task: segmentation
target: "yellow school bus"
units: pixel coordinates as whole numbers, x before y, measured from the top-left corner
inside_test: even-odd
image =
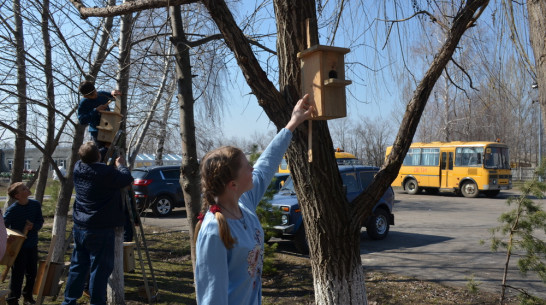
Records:
[[[339,148],[338,147],[335,151],[335,157],[338,164],[338,165],[359,164],[360,164],[360,160],[356,158],[356,156],[350,153],[344,151]],[[290,173],[287,162],[285,158],[283,158],[280,165],[279,164],[278,173]]]
[[[402,186],[408,194],[416,194],[423,190],[429,193],[436,193],[440,190],[448,190],[463,194],[463,196],[473,198],[482,193],[488,197],[496,197],[501,190],[508,190],[512,188],[512,179],[509,156],[509,150],[506,144],[495,142],[466,142],[456,141],[449,142],[413,143],[410,148],[404,160],[397,177],[393,182],[391,186]],[[390,154],[392,147],[387,147],[386,156]]]

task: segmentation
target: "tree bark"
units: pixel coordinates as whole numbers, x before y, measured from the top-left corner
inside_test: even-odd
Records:
[[[121,122],[119,129],[126,132],[126,127],[128,92],[131,62],[132,27],[134,22],[132,12],[121,16],[119,47],[119,69],[117,81],[118,90],[121,91],[121,96],[116,98],[120,103],[121,114],[124,118]],[[116,249],[114,261],[115,259],[114,269],[110,280],[108,284],[108,304],[114,305],[125,304],[123,278],[123,248],[120,252]],[[126,133],[121,137],[120,156],[126,151]],[[121,235],[121,244],[123,240],[123,227],[116,229],[116,248],[119,244],[118,235]],[[132,0],[124,0],[124,3],[128,3]]]
[[[22,181],[25,157],[25,147],[26,143],[25,138],[26,134],[27,114],[27,103],[26,60],[26,56],[24,38],[24,33],[23,20],[21,14],[21,4],[20,0],[14,0],[13,3],[14,20],[15,24],[14,30],[15,42],[15,47],[16,51],[15,58],[17,69],[17,84],[16,84],[18,99],[17,121],[16,123],[17,127],[14,152],[14,157],[12,165],[10,180],[10,184]],[[13,201],[8,195],[4,208],[4,212]]]
[[[114,305],[118,305],[125,304],[124,294],[124,290],[123,255],[123,247],[124,231],[124,227],[117,227],[115,230],[115,239],[114,262],[114,271],[110,276],[108,280],[107,293],[107,304]]]
[[[177,97],[179,105],[180,117],[180,132],[182,143],[182,158],[180,184],[183,190],[188,222],[190,227],[189,232],[190,236],[194,236],[194,229],[197,223],[197,215],[199,214],[201,207],[200,177],[195,135],[194,108],[194,100],[192,88],[192,79],[190,55],[190,51],[184,31],[181,14],[180,6],[171,6],[169,10],[173,35],[171,39],[175,50],[175,59],[177,90]],[[195,268],[195,245],[192,241],[191,246],[192,267]]]
[[[542,125],[545,131],[546,129],[546,38],[544,33],[546,33],[546,2],[542,0],[528,0],[527,5],[529,20],[529,24],[530,40],[534,55],[536,71],[536,82],[538,86],[538,100],[541,108],[542,118]]]
[[[331,137],[325,121],[312,121],[312,140],[313,160],[311,164],[307,160],[307,130],[301,127],[294,133],[293,142],[288,151],[287,157],[298,195],[306,233],[310,249],[310,259],[314,281],[315,299],[316,304],[367,304],[365,281],[359,250],[359,239],[360,225],[346,226],[352,223],[349,205],[342,191],[342,182],[336,164]],[[316,21],[315,1],[285,1],[275,0],[274,4],[278,36],[277,48],[280,71],[280,89],[284,96],[293,105],[305,92],[300,91],[300,66],[296,54],[308,48],[307,40],[311,40],[311,45],[318,44]],[[308,18],[312,26],[309,30],[311,37],[307,38],[306,22]],[[326,182],[333,187],[327,189],[323,187]],[[317,177],[310,180],[306,177]]]
[[[91,8],[86,7],[80,0],[70,0],[73,5],[77,8],[80,13],[82,18],[85,19],[92,16],[97,17],[112,17],[148,9],[160,8],[170,6],[178,6],[184,4],[196,3],[200,0],[143,0],[128,2],[124,2],[123,4],[116,6],[110,6],[102,8],[95,7]]]

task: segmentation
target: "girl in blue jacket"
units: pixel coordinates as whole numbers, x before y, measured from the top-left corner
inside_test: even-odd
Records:
[[[196,228],[196,268],[195,273],[196,281],[197,301],[199,305],[216,304],[261,304],[262,284],[261,280],[264,246],[264,233],[256,212],[257,205],[263,196],[291,140],[293,130],[312,115],[313,109],[308,100],[310,98],[306,94],[294,107],[290,121],[275,137],[257,161],[254,168],[250,165],[242,151],[234,147],[222,147],[207,153],[201,163],[201,180],[203,196],[203,215]]]

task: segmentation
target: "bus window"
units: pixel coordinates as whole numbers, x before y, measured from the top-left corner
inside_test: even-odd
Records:
[[[456,149],[455,166],[472,166],[476,167],[481,166],[482,162],[481,156],[483,155],[483,147],[458,147]]]
[[[442,156],[441,161],[440,168],[445,170],[446,168],[447,170],[446,164],[447,164],[446,160],[447,162],[447,154],[446,152],[442,152]]]
[[[439,149],[437,148],[423,148],[422,150],[422,154],[421,161],[420,165],[425,166],[438,166],[439,162]]]
[[[509,158],[509,152],[507,148],[503,147],[487,147],[484,157],[484,162],[485,168],[510,169]]]
[[[403,165],[408,166],[416,166],[420,165],[421,149],[419,148],[410,148],[403,162]]]

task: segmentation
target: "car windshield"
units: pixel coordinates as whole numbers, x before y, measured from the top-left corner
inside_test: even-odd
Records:
[[[142,178],[146,176],[148,172],[147,171],[139,170],[133,169],[135,170],[132,170],[131,174],[133,178]]]
[[[295,192],[292,178],[290,177],[288,177],[284,183],[282,188],[281,189],[282,192],[289,192],[293,193]]]

